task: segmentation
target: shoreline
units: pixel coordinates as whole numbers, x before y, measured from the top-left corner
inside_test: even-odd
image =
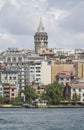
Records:
[[[50,109],[55,108],[60,108],[58,109],[63,108],[84,108],[84,106],[80,105],[75,105],[65,106],[67,105],[63,106],[59,105],[55,106],[57,105],[53,106],[42,106],[32,107],[28,107],[18,106],[6,105],[0,105],[0,108],[20,108],[24,109],[22,108],[29,109],[27,108],[32,109],[32,108],[34,109],[38,108],[36,109],[45,108],[52,108]]]

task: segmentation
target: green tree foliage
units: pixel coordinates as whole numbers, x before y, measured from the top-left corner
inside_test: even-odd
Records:
[[[31,103],[32,100],[38,97],[37,96],[35,89],[32,87],[29,86],[27,87],[26,88],[23,92],[25,96],[25,99],[27,103]]]
[[[11,99],[11,103],[14,105],[20,105],[22,100],[20,96],[19,97],[13,98]]]
[[[4,104],[4,102],[5,98],[1,96],[0,97],[0,104]]]
[[[54,104],[59,104],[63,98],[63,89],[62,85],[61,85],[56,82],[55,82],[51,84],[50,84],[47,89],[46,94],[43,95],[42,99],[44,99],[48,100],[48,103],[51,104],[56,105]]]
[[[76,103],[78,101],[80,101],[80,94],[77,94],[76,91],[73,95],[72,100]]]
[[[65,55],[60,55],[60,60],[63,59],[67,58],[66,57]]]

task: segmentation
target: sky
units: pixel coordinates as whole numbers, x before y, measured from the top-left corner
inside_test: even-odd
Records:
[[[42,17],[43,23],[44,26],[46,31],[48,34],[48,47],[51,48],[66,48],[70,49],[79,48],[84,48],[84,0],[0,0],[0,49],[1,51],[6,50],[10,47],[13,47],[21,49],[27,49],[34,50],[34,35],[36,31],[40,21],[40,17]]]

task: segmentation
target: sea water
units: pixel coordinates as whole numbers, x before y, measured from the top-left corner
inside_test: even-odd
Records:
[[[84,130],[84,108],[62,108],[56,109],[58,108],[52,109],[28,109],[22,108],[24,109],[14,108],[16,109],[10,108],[0,108],[0,130]]]

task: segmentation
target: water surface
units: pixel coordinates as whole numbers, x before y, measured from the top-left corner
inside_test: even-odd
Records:
[[[0,112],[0,130],[84,130],[84,108],[75,108],[77,109],[72,108],[68,108],[54,109],[23,109],[25,108],[21,109],[15,109],[11,108],[7,109],[3,108],[3,110],[1,107]]]

